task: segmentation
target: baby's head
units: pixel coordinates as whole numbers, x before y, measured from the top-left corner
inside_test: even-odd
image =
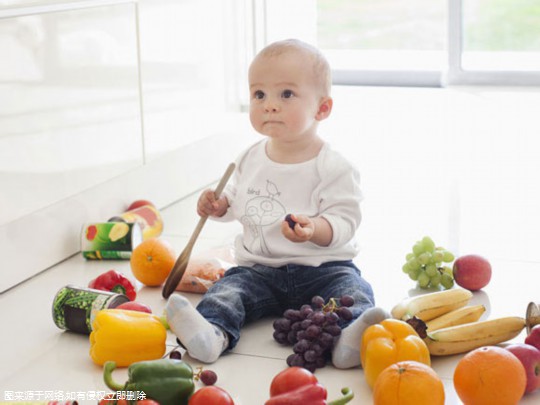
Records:
[[[259,133],[275,138],[292,140],[297,138],[310,139],[316,136],[318,123],[330,115],[332,108],[332,99],[330,95],[331,77],[329,64],[320,51],[314,47],[298,40],[293,39],[273,43],[265,48],[256,56],[249,69],[250,105],[250,119],[253,126]]]
[[[298,59],[301,63],[299,64],[302,70],[306,75],[310,73],[313,84],[320,92],[320,97],[329,97],[331,92],[331,86],[332,82],[330,65],[324,55],[315,47],[302,41],[295,39],[288,39],[272,43],[264,48],[257,54],[252,63],[252,66],[271,60],[275,60],[285,55]]]

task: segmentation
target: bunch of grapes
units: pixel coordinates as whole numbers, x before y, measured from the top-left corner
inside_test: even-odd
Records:
[[[453,271],[451,267],[447,265],[443,265],[443,263],[451,263],[454,259],[454,255],[449,251],[440,247],[436,247],[432,239],[426,236],[421,240],[416,242],[413,247],[412,252],[406,255],[406,262],[402,268],[403,272],[409,275],[412,280],[417,281],[419,288],[439,288],[448,289],[452,288],[454,284]]]
[[[338,299],[332,298],[325,304],[324,299],[318,295],[312,298],[311,305],[305,304],[299,310],[288,309],[284,312],[283,317],[275,320],[273,324],[274,330],[273,337],[278,343],[292,345],[294,353],[287,357],[287,365],[302,367],[314,372],[318,368],[324,367],[331,354],[335,341],[341,334],[340,320],[349,322],[353,317],[350,307],[354,305],[354,298],[346,294]]]

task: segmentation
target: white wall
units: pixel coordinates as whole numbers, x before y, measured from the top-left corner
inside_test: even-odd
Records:
[[[227,106],[225,67],[227,33],[231,28],[225,17],[231,4],[217,0],[154,0],[32,1],[0,1],[0,163],[0,292],[78,252],[80,231],[83,223],[104,221],[125,209],[132,200],[140,198],[150,199],[161,208],[214,181],[247,141],[245,118]]]

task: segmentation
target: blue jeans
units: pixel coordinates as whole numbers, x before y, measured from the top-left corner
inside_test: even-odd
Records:
[[[259,265],[251,267],[233,267],[226,272],[224,277],[215,283],[207,292],[197,306],[197,310],[211,323],[220,327],[229,334],[229,350],[236,345],[240,337],[240,330],[244,324],[268,316],[281,316],[287,308],[299,309],[301,305],[310,303],[313,296],[320,295],[326,302],[330,297],[338,298],[344,295],[351,295],[355,300],[354,306],[350,308],[353,314],[353,320],[375,304],[373,292],[370,284],[361,277],[360,270],[349,260],[324,263],[318,267],[305,266],[292,264],[276,268]],[[345,327],[349,323],[345,323],[340,326]]]

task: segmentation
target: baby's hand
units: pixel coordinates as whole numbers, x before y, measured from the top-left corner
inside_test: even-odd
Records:
[[[307,216],[301,215],[288,214],[285,220],[282,222],[281,227],[282,234],[289,240],[293,242],[305,242],[310,240],[314,234],[315,226],[314,222]]]
[[[227,197],[223,196],[216,200],[215,195],[213,190],[209,189],[204,191],[199,198],[197,205],[197,212],[199,216],[204,217],[210,216],[219,217],[223,216],[226,212],[228,208],[228,202]]]

